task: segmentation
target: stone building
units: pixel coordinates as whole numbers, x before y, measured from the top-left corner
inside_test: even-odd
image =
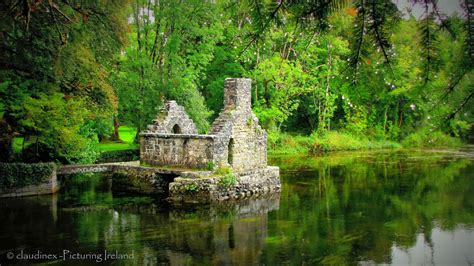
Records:
[[[194,122],[189,118],[184,109],[174,101],[167,101],[152,125],[149,125],[147,130],[140,134],[140,160],[148,164],[158,166],[177,166],[185,168],[205,168],[209,166],[230,166],[235,173],[244,173],[258,169],[263,169],[267,167],[267,134],[260,126],[257,118],[251,108],[251,79],[231,78],[225,80],[224,93],[224,106],[218,117],[212,125],[207,135],[198,134]]]

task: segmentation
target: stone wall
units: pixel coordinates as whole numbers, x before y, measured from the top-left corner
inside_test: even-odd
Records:
[[[43,177],[41,182],[20,187],[17,187],[9,189],[0,189],[0,198],[13,197],[33,196],[36,195],[53,194],[60,190],[60,185],[57,179],[57,173],[55,165],[54,168],[44,179]]]
[[[162,196],[167,196],[169,189],[168,190],[169,184],[178,175],[170,174],[162,174],[152,168],[144,167],[116,167],[112,173],[112,191],[142,194],[158,194]]]
[[[251,106],[251,79],[233,79],[225,79],[224,106],[219,116],[214,122],[209,133],[218,136],[222,141],[221,147],[215,147],[216,153],[216,162],[229,165],[233,168],[234,172],[240,173],[249,171],[255,169],[265,168],[267,165],[267,133],[260,127],[258,119],[252,111]]]
[[[209,162],[214,161],[214,146],[215,136],[207,135],[166,134],[152,133],[142,133],[140,136],[140,161],[155,166],[178,166],[186,168],[206,168]]]
[[[250,197],[256,197],[270,193],[279,192],[280,190],[279,168],[270,166],[269,167],[251,171],[246,173],[236,174],[236,183],[228,186],[222,186],[220,180],[223,176],[213,176],[202,178],[185,178],[179,177],[175,178],[173,182],[169,184],[169,199],[173,201],[192,203],[205,203],[228,200],[239,199]]]
[[[148,125],[147,132],[154,133],[163,133],[167,134],[171,133],[176,134],[198,134],[196,127],[194,123],[189,117],[182,106],[178,105],[175,101],[167,101],[162,108],[159,113],[155,120],[153,120],[153,124]]]
[[[194,124],[185,113],[183,108],[173,102],[168,102],[153,124],[149,126],[147,131],[140,133],[140,160],[154,166],[170,166],[188,168],[206,168],[210,166],[221,167],[230,167],[236,176],[236,183],[229,186],[223,186],[220,182],[222,177],[210,175],[205,177],[192,175],[177,177],[169,186],[170,199],[174,201],[195,202],[208,202],[242,198],[280,190],[279,172],[278,167],[267,167],[267,133],[260,127],[258,119],[252,111],[251,106],[251,79],[231,78],[225,80],[224,91],[224,107],[210,128],[209,135],[202,135],[194,134]]]
[[[197,172],[191,174],[181,170],[171,169],[163,169],[151,167],[140,166],[138,160],[137,162],[117,163],[109,163],[90,165],[71,165],[61,166],[58,171],[58,174],[63,175],[87,173],[91,173],[106,172],[111,174],[112,178],[112,187],[113,191],[142,194],[158,194],[162,196],[168,196],[169,184],[176,177],[181,175],[186,176],[201,176],[206,175],[206,172],[201,173]]]
[[[171,101],[167,102],[153,124],[148,126],[148,130],[140,134],[140,160],[151,165],[164,166],[168,165],[192,168],[201,168],[211,163],[217,166],[231,166],[235,173],[241,173],[256,169],[264,169],[267,165],[267,133],[260,127],[258,119],[252,111],[251,106],[251,79],[230,78],[225,80],[224,93],[224,106],[219,116],[212,125],[208,135],[197,135],[194,124],[184,112],[184,108]],[[172,130],[177,128],[180,130]]]

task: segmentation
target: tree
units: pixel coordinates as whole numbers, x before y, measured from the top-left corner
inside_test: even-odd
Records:
[[[108,134],[110,130],[110,122],[117,108],[117,100],[113,90],[107,80],[110,63],[125,42],[124,33],[126,29],[126,1],[112,1],[99,4],[92,3],[63,1],[59,2],[49,1],[3,1],[0,5],[0,71],[2,118],[6,125],[15,132],[24,135],[38,135],[39,142],[47,146],[56,141],[68,141],[61,138],[60,131],[69,130],[67,123],[59,123],[54,128],[41,127],[36,117],[28,115],[28,108],[41,108],[49,114],[62,112],[63,104],[75,102],[82,103],[71,109],[64,118],[79,122],[79,129],[70,131],[71,139],[84,137],[91,144],[97,141],[96,135]],[[53,150],[54,158],[71,162],[86,160],[90,162],[93,158],[81,155],[89,145],[81,145],[73,150],[78,154],[65,156],[58,150]],[[76,120],[70,117],[84,118],[84,114],[88,114],[87,118]],[[55,99],[52,103],[46,103],[51,96]],[[9,134],[6,141],[11,141],[13,135]]]
[[[196,123],[198,128],[201,132],[206,130],[208,126],[207,118],[210,114],[200,93],[201,80],[203,80],[205,71],[213,57],[215,45],[221,38],[223,28],[217,19],[220,6],[214,3],[205,1],[136,1],[133,5],[133,14],[132,18],[134,31],[130,36],[131,44],[125,51],[120,63],[120,71],[115,77],[115,83],[120,96],[120,114],[123,121],[134,125],[140,130],[150,123],[158,108],[165,99],[173,99],[183,106]]]

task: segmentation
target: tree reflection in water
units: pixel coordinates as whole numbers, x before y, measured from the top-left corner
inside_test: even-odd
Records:
[[[468,264],[474,261],[470,252],[473,246],[474,204],[474,169],[473,152],[410,151],[336,153],[327,156],[309,157],[274,157],[272,164],[280,165],[282,176],[282,192],[272,197],[210,205],[172,205],[162,200],[146,197],[112,194],[110,180],[104,175],[84,175],[65,180],[66,184],[60,195],[0,200],[0,263],[4,262],[6,252],[23,250],[59,253],[64,249],[83,253],[107,250],[134,254],[133,260],[116,260],[115,264],[163,263],[176,265],[197,264],[341,264],[373,263],[418,264]]]

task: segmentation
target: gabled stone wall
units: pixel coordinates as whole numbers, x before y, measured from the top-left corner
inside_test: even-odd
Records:
[[[175,101],[167,101],[162,108],[156,118],[151,125],[148,125],[147,132],[156,133],[163,133],[168,134],[172,133],[177,134],[198,134],[196,127],[194,123],[189,117],[182,106],[178,105]]]

